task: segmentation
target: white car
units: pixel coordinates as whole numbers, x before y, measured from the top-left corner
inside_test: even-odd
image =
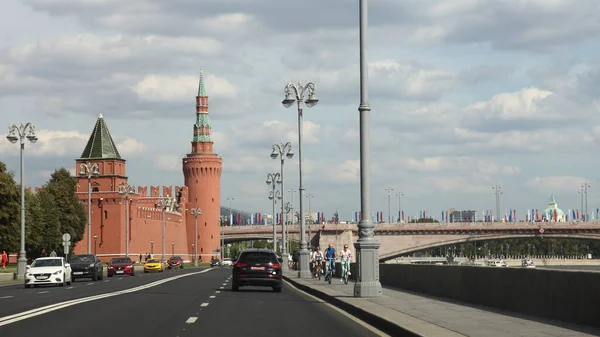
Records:
[[[223,260],[222,265],[225,266],[233,266],[233,262],[231,258],[226,258],[224,259]]]
[[[70,285],[72,281],[72,271],[69,263],[67,263],[63,257],[44,257],[34,260],[32,264],[27,266],[25,277],[25,288],[29,288],[32,286],[37,287],[40,285],[48,284],[64,286],[65,284]]]

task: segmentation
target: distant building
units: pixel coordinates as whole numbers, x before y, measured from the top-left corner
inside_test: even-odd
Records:
[[[477,220],[477,212],[473,210],[452,210],[449,215],[449,219],[448,221],[452,223],[467,223],[476,222]]]
[[[544,217],[545,221],[558,222],[565,222],[566,220],[566,216],[564,212],[559,208],[558,207],[557,203],[554,198],[553,194],[551,194],[547,209],[542,213]]]

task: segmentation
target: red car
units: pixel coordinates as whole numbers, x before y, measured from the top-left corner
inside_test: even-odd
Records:
[[[130,258],[122,257],[120,258],[113,258],[110,262],[107,269],[107,277],[111,277],[115,275],[126,275],[133,276],[135,275],[134,268],[134,262]]]

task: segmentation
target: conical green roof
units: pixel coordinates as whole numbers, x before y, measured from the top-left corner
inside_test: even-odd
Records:
[[[555,197],[554,199],[553,193],[552,193],[549,200],[549,204],[556,204]]]
[[[201,97],[205,97],[207,96],[206,92],[204,76],[203,68],[201,68],[200,73],[199,81],[198,96]]]
[[[91,135],[80,159],[122,159],[113,140],[107,125],[103,118],[102,114],[100,114],[97,120]]]

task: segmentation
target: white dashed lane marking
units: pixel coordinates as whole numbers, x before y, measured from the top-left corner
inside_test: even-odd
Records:
[[[40,291],[42,292],[38,292],[38,294],[42,294],[49,293],[49,291]]]
[[[209,297],[209,298],[213,299],[217,297],[213,295]]]
[[[189,317],[186,321],[185,323],[190,324],[195,323],[198,318],[199,317]]]
[[[208,303],[203,303],[199,306],[204,307],[206,307],[210,304]]]
[[[224,287],[220,287],[219,289],[224,289]]]
[[[14,297],[15,296],[4,296],[0,297],[0,299],[6,299]]]
[[[70,286],[72,287],[65,288],[68,289],[73,289],[75,287]]]
[[[89,286],[95,284],[93,283],[88,283],[87,285]]]
[[[219,294],[220,292],[221,291],[216,291],[215,293]]]

